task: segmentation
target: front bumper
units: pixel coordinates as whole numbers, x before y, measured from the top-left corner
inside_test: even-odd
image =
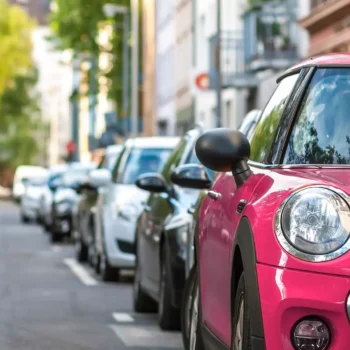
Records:
[[[329,327],[331,334],[331,341],[328,349],[337,350],[343,350],[349,348],[350,336],[349,329],[350,325],[346,307],[350,289],[350,278],[278,268],[261,264],[257,264],[257,271],[266,345],[266,349],[271,350],[294,350],[291,340],[291,332],[295,324],[302,318],[313,316],[322,319]]]
[[[56,234],[66,235],[70,235],[72,228],[72,217],[71,214],[70,214],[59,216],[55,215],[52,224],[52,231]]]
[[[134,222],[123,220],[122,218],[118,218],[118,222],[114,225],[106,226],[104,230],[104,237],[105,247],[108,259],[110,265],[116,268],[127,269],[133,269],[135,266],[135,254],[134,252],[136,223]]]

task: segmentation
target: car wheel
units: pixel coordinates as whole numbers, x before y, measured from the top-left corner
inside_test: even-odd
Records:
[[[157,311],[157,305],[155,301],[143,291],[141,284],[141,279],[140,270],[138,265],[136,262],[135,274],[133,288],[133,303],[134,311],[140,313],[153,313]]]
[[[246,297],[245,289],[245,283],[244,274],[243,272],[240,278],[237,289],[234,308],[234,318],[232,323],[233,327],[232,334],[233,335],[232,346],[231,348],[234,350],[251,350],[250,335],[250,317],[249,312],[248,301]]]
[[[105,252],[102,252],[100,259],[100,273],[102,280],[106,282],[109,281],[118,281],[119,279],[119,270],[111,266],[108,261],[108,257],[107,257]]]
[[[76,255],[76,257],[77,261],[82,262],[86,262],[88,257],[88,249],[84,243],[82,242],[81,238],[78,238],[75,245]]]
[[[173,307],[171,300],[171,292],[170,276],[166,262],[166,247],[164,244],[162,250],[162,255],[160,277],[159,294],[158,317],[159,325],[162,330],[176,330],[180,329],[180,309]]]
[[[196,267],[194,265],[190,272],[185,285],[181,309],[181,326],[183,342],[185,350],[189,350],[189,340],[191,321],[191,311],[193,295],[194,286],[195,286],[196,271]]]
[[[51,243],[55,243],[63,241],[62,240],[62,236],[59,234],[53,231],[51,231],[50,234],[50,239]]]
[[[94,264],[94,269],[97,274],[100,274],[100,255],[96,252]]]
[[[21,222],[24,223],[29,223],[30,221],[28,217],[23,214],[21,214]]]
[[[204,350],[204,347],[201,335],[200,328],[200,300],[199,285],[199,281],[196,267],[194,267],[193,285],[191,291],[192,292],[186,296],[190,299],[189,304],[189,318],[188,331],[188,337],[185,344],[185,350]],[[183,338],[186,339],[186,337]]]

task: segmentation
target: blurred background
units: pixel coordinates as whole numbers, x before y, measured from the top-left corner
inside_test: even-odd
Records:
[[[0,186],[11,187],[15,168],[22,164],[50,167],[56,164],[73,161],[86,162],[99,160],[101,149],[113,144],[123,143],[128,136],[151,136],[155,135],[180,136],[192,126],[199,123],[205,128],[222,126],[237,128],[250,110],[263,108],[275,87],[275,81],[279,74],[293,64],[308,56],[335,51],[349,51],[350,37],[350,0],[292,0],[270,1],[238,0],[0,0],[1,13],[0,20],[1,63],[0,72]]]

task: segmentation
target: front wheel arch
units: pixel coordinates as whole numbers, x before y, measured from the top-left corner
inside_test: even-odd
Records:
[[[231,264],[232,268],[231,273],[231,310],[232,314],[231,320],[233,320],[233,310],[236,291],[241,273],[244,271],[246,285],[247,287],[247,296],[250,309],[250,314],[255,316],[251,318],[251,336],[258,338],[264,338],[263,324],[261,307],[259,289],[256,267],[256,254],[253,231],[248,218],[243,216],[238,226],[234,240],[233,248],[233,252]]]

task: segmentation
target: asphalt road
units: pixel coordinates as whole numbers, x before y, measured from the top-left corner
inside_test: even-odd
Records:
[[[18,208],[10,202],[0,202],[0,350],[132,350],[178,350],[182,349],[181,337],[179,333],[167,333],[159,331],[155,315],[141,315],[132,313],[132,278],[126,275],[121,283],[104,283],[87,267],[76,263],[74,259],[74,248],[69,244],[51,245],[47,236],[40,227],[33,224],[20,224]]]

